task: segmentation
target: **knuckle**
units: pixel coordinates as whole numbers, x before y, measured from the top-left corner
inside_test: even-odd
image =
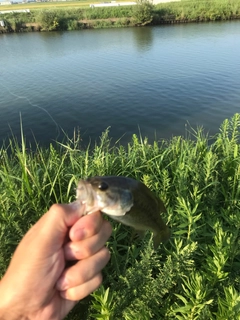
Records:
[[[103,257],[106,262],[106,263],[110,260],[111,254],[110,256],[110,251],[105,247],[102,248],[102,253]]]
[[[103,278],[102,273],[98,273],[95,277],[96,285],[96,289],[102,284]]]
[[[108,235],[108,238],[110,236],[112,232],[112,228],[111,224],[107,221],[104,222],[104,227],[105,231],[104,229],[106,235]]]

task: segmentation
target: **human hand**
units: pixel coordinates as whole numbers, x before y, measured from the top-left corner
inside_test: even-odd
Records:
[[[88,295],[101,285],[102,280],[101,271],[109,260],[110,256],[109,252],[104,246],[111,233],[111,227],[108,221],[103,220],[99,211],[82,217],[85,208],[76,202],[72,204],[53,205],[47,213],[41,217],[39,221],[29,230],[21,241],[16,250],[6,273],[0,283],[0,320],[30,320],[34,319],[45,320],[63,319],[78,301]],[[79,260],[72,266],[65,269],[66,263],[68,260]]]

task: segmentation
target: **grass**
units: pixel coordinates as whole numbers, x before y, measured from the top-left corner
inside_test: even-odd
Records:
[[[4,14],[3,17],[8,32],[17,31],[31,31],[31,26],[34,26],[34,30],[52,31],[55,30],[75,30],[84,28],[83,21],[91,23],[91,27],[100,27],[113,26],[120,26],[124,23],[126,27],[129,23],[129,19],[125,17],[131,17],[132,8],[128,6],[120,6],[122,7],[96,8],[97,9],[87,8],[83,9],[79,8],[57,8],[38,10],[33,10],[29,13],[12,13]],[[111,18],[116,18],[116,25],[112,25]],[[104,22],[103,19],[109,20]]]
[[[98,175],[121,175],[133,177],[142,181],[164,201],[169,213],[164,217],[172,229],[172,239],[153,251],[151,234],[147,233],[144,239],[132,239],[132,234],[129,228],[112,221],[113,233],[108,243],[111,254],[111,260],[105,268],[103,285],[89,297],[80,302],[67,317],[68,320],[86,319],[123,320],[176,319],[216,320],[240,319],[240,154],[240,114],[236,114],[232,119],[226,119],[222,124],[217,135],[211,139],[205,135],[203,129],[193,130],[185,138],[177,136],[168,141],[162,141],[149,144],[146,138],[134,136],[126,147],[112,143],[107,131],[102,134],[99,142],[83,151],[78,135],[64,144],[51,145],[46,150],[40,147],[28,148],[24,137],[20,144],[13,138],[0,151],[0,276],[5,271],[15,248],[23,235],[52,204],[73,201],[75,197],[75,188],[78,180],[83,177]]]
[[[240,18],[240,0],[193,0],[191,1],[187,0],[183,0],[180,2],[164,3],[156,5],[155,14],[155,18],[156,22],[162,19],[180,21],[206,21],[225,20],[237,18]]]

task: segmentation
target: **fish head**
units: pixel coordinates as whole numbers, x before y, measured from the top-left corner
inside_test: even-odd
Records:
[[[99,210],[104,213],[111,216],[123,216],[132,208],[133,204],[133,197],[132,193],[129,189],[121,187],[112,177],[93,177],[85,180],[80,180],[78,184],[77,191],[77,198],[81,203],[86,205],[86,214],[89,214],[95,211]]]

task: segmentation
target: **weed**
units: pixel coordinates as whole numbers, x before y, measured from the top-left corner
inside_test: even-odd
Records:
[[[239,146],[240,126],[240,114],[236,114],[232,119],[224,121],[217,135],[212,139],[205,135],[202,127],[192,132],[186,138],[174,137],[170,140],[149,144],[147,138],[135,135],[125,148],[119,143],[113,144],[108,135],[108,129],[103,133],[99,143],[82,150],[80,136],[76,135],[64,143],[59,143],[43,149],[37,144],[32,148],[28,148],[23,133],[21,144],[12,138],[0,151],[0,276],[4,273],[15,248],[24,234],[53,203],[74,201],[75,195],[75,188],[80,178],[97,175],[122,175],[132,177],[142,181],[165,201],[168,212],[165,218],[172,230],[172,238],[154,251],[150,232],[142,239],[133,239],[131,229],[112,221],[113,233],[107,245],[111,253],[111,260],[103,271],[103,285],[89,297],[80,302],[66,318],[70,320],[79,319],[139,320],[160,319],[218,319],[239,319],[240,309],[240,213],[240,150]]]

